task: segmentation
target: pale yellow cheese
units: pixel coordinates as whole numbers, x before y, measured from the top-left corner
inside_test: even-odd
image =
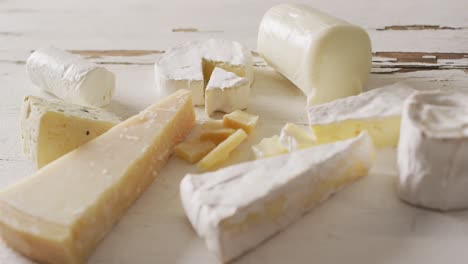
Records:
[[[180,90],[162,101],[151,106],[142,112],[113,127],[103,135],[72,151],[44,167],[33,175],[0,193],[0,230],[3,240],[12,248],[35,261],[54,264],[83,263],[112,227],[131,205],[152,182],[166,163],[175,145],[183,140],[195,124],[195,116],[190,91]]]
[[[281,134],[279,139],[281,144],[286,147],[290,151],[292,151],[305,148],[310,147],[317,144],[313,133],[310,131],[307,132],[299,126],[295,124],[291,123],[287,123],[281,130]]]
[[[216,144],[218,144],[222,142],[228,138],[231,135],[236,132],[236,130],[231,128],[220,128],[218,129],[206,129],[201,131],[200,135],[200,139],[203,141],[210,141]]]
[[[250,114],[246,112],[239,110],[234,111],[234,112],[224,115],[223,120],[225,128],[226,127],[232,128],[235,129],[242,129],[248,134],[250,134],[257,124],[259,117],[256,115]]]
[[[288,151],[279,141],[279,137],[277,135],[267,138],[263,138],[259,143],[251,147],[257,159],[265,158],[283,154],[287,153]]]
[[[203,141],[196,140],[190,141],[183,142],[176,146],[174,150],[175,154],[180,158],[188,162],[193,163],[197,162],[207,155],[208,153],[216,147],[216,144],[210,141]]]
[[[247,134],[242,129],[238,129],[238,130],[215,148],[206,156],[201,160],[199,161],[198,166],[201,169],[206,170],[211,169],[219,165],[227,159],[232,151],[238,147],[247,137]]]
[[[119,117],[103,109],[70,104],[57,100],[49,100],[34,96],[27,96],[23,102],[21,113],[21,138],[24,152],[27,157],[35,162],[37,167],[40,168],[63,155],[109,130],[111,127],[120,122]]]
[[[367,131],[373,140],[374,144],[377,148],[388,147],[393,147],[398,144],[400,127],[400,116],[392,116],[379,119],[365,120],[348,120],[336,123],[326,124],[328,125],[315,125],[311,126],[314,133],[317,138],[317,143],[321,144],[338,141],[354,137],[363,131]]]
[[[223,120],[209,120],[207,121],[202,123],[200,127],[201,127],[201,130],[217,129],[224,128]]]

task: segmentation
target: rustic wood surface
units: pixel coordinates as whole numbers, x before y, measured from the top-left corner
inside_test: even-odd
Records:
[[[162,1],[141,0],[131,1],[116,0],[94,1],[48,0],[42,1],[0,0],[0,190],[33,173],[35,168],[22,154],[20,141],[18,116],[22,97],[31,94],[45,95],[32,86],[25,73],[25,61],[33,49],[51,45],[63,48],[106,66],[118,75],[116,97],[108,108],[125,117],[132,115],[158,99],[153,79],[153,64],[156,58],[171,46],[187,40],[218,38],[236,40],[246,45],[254,52],[256,77],[249,111],[260,114],[261,120],[258,130],[229,162],[233,163],[252,158],[248,147],[264,136],[276,134],[286,121],[305,125],[304,97],[290,82],[267,66],[255,53],[258,26],[264,11],[280,1],[231,1],[209,0],[187,1],[180,0]],[[251,253],[239,259],[236,263],[405,263],[468,263],[468,212],[440,213],[413,208],[396,199],[394,188],[396,174],[394,149],[380,150],[377,163],[368,177],[348,188],[284,232],[270,240]],[[367,88],[371,89],[403,80],[419,89],[468,88],[468,2],[464,0],[393,0],[360,0],[350,1],[329,0],[325,1],[308,1],[311,5],[365,28],[371,37],[374,52],[372,73]],[[195,170],[174,157],[157,180],[104,240],[88,262],[93,264],[136,263],[216,263],[189,225],[182,212],[177,189],[179,181],[185,172]],[[0,263],[31,263],[0,242]],[[199,120],[206,118],[198,108]]]

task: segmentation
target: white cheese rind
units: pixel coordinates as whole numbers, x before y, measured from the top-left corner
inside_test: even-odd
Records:
[[[67,102],[81,105],[99,107],[109,104],[114,92],[115,86],[115,78],[114,74],[103,67],[97,65],[78,56],[53,47],[41,48],[33,52],[29,57],[26,64],[26,68],[29,76],[33,84]]]
[[[411,204],[443,211],[468,208],[468,164],[466,160],[468,156],[468,93],[456,92],[426,92],[415,94],[407,100],[402,116],[400,139],[398,150],[399,179],[398,192],[401,199]]]
[[[370,72],[372,55],[370,40],[365,30],[312,8],[306,5],[298,4],[280,4],[267,11],[261,22],[258,35],[258,51],[270,65],[285,76],[308,96],[309,104],[316,104],[328,102],[338,98],[354,95],[360,93],[368,78]]]
[[[70,104],[57,100],[49,100],[34,96],[28,96],[24,98],[20,116],[21,136],[23,151],[28,158],[36,163],[37,167],[39,168],[64,154],[102,134],[116,124],[120,122],[120,118],[114,114],[103,109]]]
[[[308,107],[308,113],[309,123],[311,126],[316,125],[325,125],[350,120],[365,120],[380,119],[395,116],[400,116],[403,108],[404,101],[412,94],[417,91],[403,83],[397,83],[397,84],[386,86],[368,91],[355,96],[340,99],[324,104]]]
[[[220,260],[227,262],[243,254],[283,229],[347,184],[366,174],[373,160],[373,148],[372,141],[365,132],[358,137],[350,140],[314,147],[275,157],[248,162],[229,167],[213,172],[197,175],[189,174],[184,177],[180,186],[181,199],[187,216],[198,235],[205,239],[208,249],[217,255]],[[237,231],[231,232],[230,226],[237,224],[241,226]]]
[[[181,89],[186,89],[191,91],[193,95],[193,101],[195,105],[204,105],[205,102],[204,91],[212,72],[215,67],[219,67],[231,72],[235,72],[238,76],[247,78],[250,86],[253,80],[253,67],[252,56],[250,51],[237,42],[217,39],[210,39],[205,41],[191,41],[176,47],[172,48],[163,54],[155,64],[155,77],[156,87],[161,95],[167,95]]]
[[[213,112],[217,111],[221,111],[226,113],[230,113],[236,110],[243,110],[247,108],[249,102],[250,90],[250,84],[247,78],[240,77],[235,74],[216,67],[213,72],[206,88],[205,95],[205,109],[208,116],[212,115]]]

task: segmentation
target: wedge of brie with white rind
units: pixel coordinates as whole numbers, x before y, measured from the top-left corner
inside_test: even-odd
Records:
[[[250,81],[246,78],[240,77],[234,73],[226,71],[221,68],[216,67],[213,71],[210,79],[207,85],[205,93],[205,110],[207,115],[211,116],[213,112],[218,111],[226,113],[230,113],[236,110],[242,110],[247,108],[250,94]]]
[[[0,192],[0,231],[2,238],[9,246],[26,256],[41,263],[63,264],[70,263],[84,263],[97,245],[132,204],[153,181],[166,163],[175,145],[183,140],[195,124],[195,116],[190,92],[182,90],[153,105],[136,115],[111,128],[108,132],[72,151],[44,167],[33,175],[14,185]]]
[[[204,105],[205,101],[205,87],[212,75],[214,68],[217,67],[236,74],[249,80],[249,86],[253,80],[253,67],[252,56],[250,52],[238,42],[216,39],[211,39],[204,41],[192,41],[173,48],[164,53],[155,64],[155,79],[157,88],[160,94],[167,95],[179,89],[186,89],[192,91],[194,105]]]
[[[310,147],[317,144],[314,135],[311,130],[307,131],[303,128],[295,124],[291,123],[287,123],[282,129],[280,134],[279,141],[289,152],[304,148]]]
[[[374,151],[371,138],[364,131],[360,136],[349,140],[314,147],[275,157],[248,162],[224,168],[218,171],[197,175],[189,174],[184,177],[180,185],[181,199],[187,216],[198,235],[204,239],[209,250],[213,252],[222,262],[227,262],[245,253],[285,228],[313,208],[325,200],[343,187],[365,175],[372,163]]]
[[[324,104],[309,107],[308,112],[309,122],[314,133],[318,143],[327,143],[354,137],[364,130],[368,132],[373,139],[376,147],[397,146],[400,130],[400,119],[405,99],[417,90],[400,83],[392,85],[372,90],[366,92],[355,96],[345,98]]]
[[[84,59],[78,56],[56,48],[49,47],[39,49],[33,52],[28,59],[26,65],[28,74],[33,84],[46,91],[69,103],[90,106],[100,107],[109,104],[114,92],[115,86],[115,78],[114,74],[105,68]]]
[[[448,210],[468,208],[468,117],[468,93],[454,92],[425,92],[415,94],[408,99],[403,109],[400,140],[398,148],[399,182],[398,192],[401,199],[415,205],[444,211]]]
[[[26,96],[23,102],[20,119],[21,129],[21,138],[24,152],[27,157],[35,162],[38,168],[40,168],[45,165],[74,149],[104,133],[116,124],[120,122],[120,118],[114,114],[103,109],[70,104],[57,100],[48,100],[40,97],[32,96]]]
[[[328,102],[335,99],[355,95],[361,92],[370,72],[372,55],[370,40],[365,30],[361,28],[302,4],[280,4],[267,11],[261,22],[258,35],[258,51],[270,65],[285,76],[307,95],[309,104],[316,104]]]

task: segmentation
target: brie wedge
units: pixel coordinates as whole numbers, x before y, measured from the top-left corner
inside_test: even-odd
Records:
[[[33,52],[28,59],[26,65],[27,71],[33,84],[46,91],[69,103],[90,106],[100,107],[109,104],[115,88],[115,78],[114,74],[103,67],[97,65],[78,56],[56,48],[51,47],[39,49]]]
[[[365,132],[353,139],[314,147],[275,157],[243,163],[212,172],[198,175],[190,174],[186,175],[181,182],[180,189],[182,203],[186,214],[198,235],[204,239],[209,250],[213,252],[222,262],[227,262],[245,253],[285,228],[332,195],[345,186],[367,174],[368,170],[372,163],[374,150],[370,137]]]
[[[214,111],[221,111],[226,113],[230,113],[236,110],[242,110],[247,108],[249,100],[250,90],[250,84],[247,78],[240,77],[234,73],[226,71],[220,68],[216,67],[213,72],[206,88],[205,95],[205,110],[207,115],[211,116]]]
[[[360,27],[353,25],[312,8],[306,5],[298,4],[280,4],[267,11],[261,22],[258,35],[258,51],[271,66],[285,76],[307,95],[309,104],[318,104],[357,94],[361,92],[370,72],[372,55],[370,40],[365,30]]]
[[[104,133],[116,124],[120,122],[120,118],[113,114],[105,110],[98,108],[81,106],[72,104],[68,104],[58,100],[48,100],[34,96],[27,96],[24,100],[21,112],[21,138],[23,146],[23,150],[27,157],[35,162],[38,168],[40,168],[45,165],[74,149]]]
[[[467,160],[468,154],[468,92],[425,92],[413,95],[406,102],[402,116],[401,133],[398,149],[399,181],[398,193],[401,199],[411,204],[439,210],[447,210],[468,208],[468,164]]]
[[[235,73],[237,76],[246,78],[249,82],[249,87],[253,80],[253,65],[251,52],[238,43],[226,40],[212,39],[204,41],[192,41],[173,48],[164,53],[155,64],[155,79],[157,88],[160,94],[167,95],[179,89],[186,89],[192,91],[193,97],[193,101],[195,105],[204,105],[205,101],[205,87],[212,76],[213,71],[215,67],[221,68],[227,71]]]
[[[376,89],[354,96],[341,99],[324,104],[309,107],[308,112],[309,122],[314,133],[318,143],[327,143],[354,137],[364,130],[368,132],[373,139],[376,147],[397,146],[400,130],[400,121],[401,113],[405,99],[417,90],[400,83],[397,84]]]
[[[183,140],[195,124],[195,115],[189,92],[181,90],[144,110],[140,113],[118,124],[102,135],[72,151],[39,170],[35,174],[0,192],[0,233],[3,240],[12,248],[37,262],[55,264],[78,264],[85,263],[88,257],[99,243],[138,198],[151,184],[166,163],[172,152],[175,145]]]

